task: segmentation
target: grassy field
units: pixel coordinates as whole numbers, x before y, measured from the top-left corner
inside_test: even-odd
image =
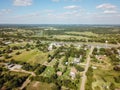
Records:
[[[53,86],[54,87],[56,86],[53,84],[42,83],[40,82],[35,81],[31,82],[27,87],[26,90],[53,90]]]
[[[12,59],[14,59],[18,61],[28,62],[32,64],[39,63],[41,64],[45,62],[48,58],[47,57],[48,53],[44,53],[40,51],[36,50],[38,49],[32,49],[34,50],[26,51],[27,50],[21,51],[23,52],[19,55],[13,55]]]
[[[13,59],[20,61],[24,61],[27,62],[31,60],[29,59],[32,59],[35,55],[39,53],[37,50],[25,51],[25,50],[19,55],[17,55],[13,56]]]
[[[93,69],[93,79],[92,86],[93,90],[97,90],[95,89],[102,90],[111,90],[109,88],[111,84],[111,83],[115,83],[114,84],[116,88],[120,88],[120,83],[116,83],[114,79],[114,77],[118,77],[119,74],[120,73],[113,70],[113,66],[111,65],[110,60],[108,57],[105,57],[103,61],[102,62],[102,63],[93,62],[95,63],[92,62],[92,65],[96,67],[97,67],[97,69]]]
[[[109,87],[111,83],[111,82],[115,84],[115,87],[120,88],[120,83],[116,83],[114,80],[114,77],[118,76],[118,73],[112,70],[110,72],[109,70],[107,71],[99,69],[95,70],[94,70],[93,74],[94,72],[94,82],[92,84],[93,89],[94,88],[98,86],[99,88],[100,86],[101,90],[105,90],[107,89],[103,87]],[[94,90],[96,90],[95,88]],[[109,89],[108,88],[108,90],[109,90]]]

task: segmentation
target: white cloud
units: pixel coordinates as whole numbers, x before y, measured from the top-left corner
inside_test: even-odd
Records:
[[[2,8],[1,13],[6,13],[7,14],[12,12],[12,10],[10,9],[3,9]]]
[[[13,18],[30,18],[28,17],[32,18],[30,17],[35,17],[39,16],[39,13],[35,12],[33,13],[27,14],[14,16]]]
[[[13,12],[12,11],[11,9],[1,9],[0,12],[0,16],[4,16],[9,14]]]
[[[44,12],[49,13],[51,13],[55,11],[55,10],[46,9],[45,11],[44,9]]]
[[[28,6],[32,5],[32,0],[14,0],[13,5],[16,6]]]
[[[54,2],[64,1],[68,1],[73,2],[82,1],[80,0],[51,0]]]
[[[61,0],[51,0],[54,2],[59,2]]]
[[[80,0],[63,0],[66,1],[74,1],[72,2],[82,1]]]
[[[97,6],[96,8],[99,9],[105,9],[103,10],[110,9],[116,9],[117,7],[117,6],[107,3],[106,4],[102,4]]]
[[[70,12],[65,12],[64,15],[74,15],[78,14],[78,11],[74,11]]]
[[[104,13],[107,14],[116,14],[118,12],[114,10],[105,10]]]
[[[72,6],[66,6],[63,8],[71,10],[78,9],[81,7],[74,5],[70,5]]]
[[[76,2],[77,1],[81,1],[79,0],[71,0]]]

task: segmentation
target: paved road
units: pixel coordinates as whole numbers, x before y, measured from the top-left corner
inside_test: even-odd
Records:
[[[80,45],[87,45],[96,47],[97,46],[101,47],[106,48],[105,44],[106,46],[106,43],[93,42],[73,42],[75,43],[71,42],[61,42],[68,45],[73,44],[77,46]],[[109,44],[108,42],[107,46],[110,47],[118,47],[118,44]],[[53,44],[55,41],[52,41]],[[57,41],[56,40],[56,42],[57,42]],[[59,43],[59,42],[58,41],[58,43]]]
[[[86,73],[88,70],[90,63],[90,59],[91,61],[90,56],[92,54],[94,47],[92,46],[89,53],[87,57],[87,62],[85,66],[85,72],[84,70],[83,75],[81,83],[80,90],[85,90],[85,86],[86,80],[87,78]]]

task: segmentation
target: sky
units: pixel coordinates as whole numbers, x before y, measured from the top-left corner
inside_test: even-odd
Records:
[[[120,24],[120,0],[0,0],[0,24]]]

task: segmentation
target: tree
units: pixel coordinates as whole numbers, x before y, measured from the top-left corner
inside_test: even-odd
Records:
[[[120,83],[120,76],[116,76],[118,77],[114,77],[114,79],[116,83]]]
[[[16,52],[16,55],[22,54],[19,52],[20,51]]]
[[[38,67],[35,72],[37,75],[38,75],[45,71],[46,67],[47,66],[43,65],[39,67]]]
[[[115,90],[115,86],[114,83],[111,83],[109,88],[111,89],[109,90]]]
[[[28,42],[26,45],[26,48],[30,48],[30,44]]]
[[[75,67],[78,71],[82,72],[80,71],[84,71],[84,68],[78,65],[75,65]]]
[[[13,56],[11,56],[7,54],[4,55],[5,59],[8,59],[12,57]]]

